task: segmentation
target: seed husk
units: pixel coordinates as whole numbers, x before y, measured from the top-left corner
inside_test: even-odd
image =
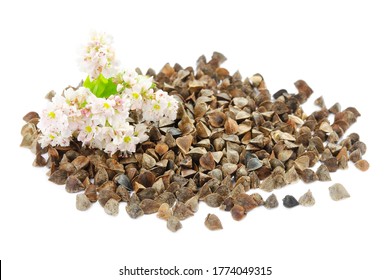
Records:
[[[241,193],[243,194],[238,194],[235,198],[235,205],[239,205],[242,206],[245,210],[245,212],[249,212],[250,211],[258,206],[258,202],[255,201],[252,196],[249,195],[245,193]]]
[[[157,213],[157,217],[158,217],[164,220],[168,220],[173,214],[171,209],[167,203],[162,203],[159,208]]]
[[[69,176],[66,181],[66,184],[65,188],[67,192],[72,193],[80,192],[84,190],[85,188],[83,184],[77,177],[73,176]]]
[[[64,185],[66,183],[68,176],[67,172],[64,170],[59,170],[61,169],[57,170],[53,173],[50,175],[49,180],[50,181],[56,184],[60,185]]]
[[[214,158],[211,152],[207,152],[207,153],[201,156],[199,160],[200,165],[205,169],[207,170],[211,170],[215,169],[215,163]]]
[[[353,163],[355,163],[362,159],[361,153],[360,149],[358,149],[354,150],[354,151],[350,153],[349,158]]]
[[[264,206],[268,209],[270,209],[278,207],[279,204],[275,194],[271,194],[266,200],[264,204]]]
[[[168,218],[167,223],[167,227],[170,231],[175,232],[182,228],[182,225],[180,221],[177,217],[173,216],[172,216]]]
[[[205,220],[205,226],[210,230],[218,230],[223,229],[222,224],[219,218],[214,214],[208,214]]]
[[[335,201],[337,201],[351,197],[350,196],[350,195],[342,184],[337,183],[329,187],[329,191],[331,198]]]
[[[237,221],[239,221],[243,219],[246,216],[245,209],[240,205],[235,204],[231,209],[230,211],[233,219]]]
[[[295,199],[296,198],[290,195],[286,195],[283,199],[283,205],[287,208],[292,208],[299,205],[299,202]]]
[[[119,202],[116,200],[112,198],[108,200],[104,206],[104,211],[109,215],[115,216],[118,215],[119,209]]]
[[[311,191],[309,189],[306,193],[299,198],[299,204],[306,207],[311,206],[313,206],[315,204],[315,200],[313,196]]]
[[[224,200],[222,196],[216,193],[212,193],[208,195],[203,199],[208,206],[213,207],[219,207]]]
[[[316,174],[313,170],[309,169],[306,169],[302,171],[300,176],[302,180],[306,183],[311,183],[318,180],[318,178]]]
[[[178,201],[173,208],[173,216],[177,217],[180,220],[184,220],[192,216],[193,216],[193,212],[183,203]]]
[[[77,194],[76,197],[76,208],[81,211],[85,211],[89,209],[92,204],[88,197],[84,194]]]
[[[362,171],[367,171],[369,168],[369,164],[366,160],[362,159],[360,160],[359,160],[355,163],[355,167]]]
[[[325,164],[321,164],[318,168],[316,172],[316,174],[318,178],[319,181],[331,181],[331,177],[328,169],[326,165]]]
[[[139,205],[135,203],[131,203],[126,206],[126,211],[131,218],[135,219],[143,215],[144,215],[144,213],[142,209]]]
[[[145,199],[141,201],[139,205],[142,210],[143,210],[144,214],[152,214],[158,212],[158,210],[161,204],[158,202],[154,200],[150,199]]]
[[[264,201],[262,197],[259,193],[253,193],[250,195],[257,205],[257,206],[261,206],[264,205],[265,202]]]

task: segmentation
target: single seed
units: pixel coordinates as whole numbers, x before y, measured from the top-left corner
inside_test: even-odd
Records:
[[[286,195],[283,199],[283,205],[287,208],[292,208],[300,204],[299,203],[296,199],[294,199],[296,198],[290,195]]]
[[[313,206],[315,204],[315,200],[313,196],[311,191],[309,189],[306,193],[299,198],[299,204],[303,206]]]
[[[208,229],[211,230],[216,230],[223,229],[222,224],[219,218],[214,214],[208,214],[205,220],[205,224]]]
[[[338,201],[347,198],[351,197],[345,188],[342,184],[337,183],[329,187],[329,192],[331,197],[334,201]]]

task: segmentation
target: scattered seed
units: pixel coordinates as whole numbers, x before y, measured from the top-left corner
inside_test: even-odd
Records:
[[[329,171],[326,165],[322,164],[318,167],[318,168],[316,172],[316,176],[317,175],[319,181],[331,181],[331,179]]]
[[[237,195],[235,198],[235,204],[242,206],[245,210],[245,212],[248,212],[258,206],[258,203],[249,195],[245,193],[244,193]]]
[[[110,198],[104,206],[104,208],[105,212],[109,215],[116,216],[118,214],[119,210],[119,202],[117,200]]]
[[[243,80],[239,72],[232,74],[220,65],[226,59],[221,53],[214,53],[210,62],[203,55],[197,62],[196,68],[166,65],[157,73],[151,69],[146,72],[153,77],[157,88],[161,88],[180,101],[176,120],[161,119],[158,123],[151,125],[148,133],[149,139],[137,145],[135,153],[109,155],[98,149],[83,146],[74,138],[68,147],[41,147],[38,140],[42,133],[37,127],[40,115],[32,111],[24,116],[25,125],[21,129],[22,141],[21,145],[30,149],[35,155],[33,166],[48,166],[49,181],[65,186],[66,192],[84,192],[76,196],[77,209],[83,209],[97,200],[109,214],[117,214],[116,208],[120,201],[127,201],[126,212],[133,218],[153,213],[167,221],[168,229],[175,231],[181,228],[180,220],[190,217],[198,210],[200,200],[211,206],[230,212],[235,220],[240,220],[253,208],[264,204],[267,209],[279,206],[276,197],[273,193],[264,201],[260,194],[245,194],[250,189],[258,188],[270,192],[302,179],[306,183],[331,180],[330,172],[348,168],[348,160],[352,161],[359,170],[366,171],[369,167],[368,161],[361,159],[368,149],[355,132],[342,137],[361,114],[355,107],[348,107],[342,111],[338,102],[327,110],[323,97],[319,97],[313,102],[321,108],[310,114],[304,112],[301,106],[314,92],[305,81],[299,80],[295,83],[296,93],[289,93],[285,90],[276,91],[272,99],[262,76],[258,74]],[[306,206],[314,204],[313,194],[309,191],[300,198],[299,202]],[[296,206],[296,200],[287,196],[282,200],[285,206]],[[137,123],[140,116],[131,111],[130,118]],[[315,172],[311,169],[320,160],[321,164]],[[335,115],[333,123],[328,118],[330,113]],[[205,222],[212,222],[213,215],[209,215]]]
[[[167,223],[167,227],[170,231],[175,232],[182,228],[182,225],[180,221],[177,217],[173,216],[172,216],[168,218]]]
[[[230,211],[232,216],[234,220],[238,221],[242,220],[245,216],[245,210],[242,206],[238,205],[234,205],[231,209]]]
[[[167,203],[163,203],[159,208],[157,213],[157,217],[162,218],[160,219],[168,220],[173,214],[171,209]]]
[[[76,197],[76,208],[81,211],[85,211],[90,208],[90,207],[92,204],[88,198],[85,194],[77,194]]]
[[[212,193],[208,195],[203,199],[208,206],[213,207],[219,207],[223,201],[224,200],[222,196],[216,193]]]
[[[143,215],[144,213],[140,206],[138,204],[132,203],[133,204],[128,204],[126,207],[126,211],[131,218],[135,219]]]
[[[222,224],[219,218],[214,214],[208,214],[205,220],[205,224],[208,229],[211,230],[216,230],[223,229]]]
[[[303,206],[313,206],[315,204],[315,200],[313,196],[311,191],[309,189],[306,193],[299,198],[299,204]]]
[[[290,195],[286,195],[283,199],[283,205],[287,208],[292,208],[300,204],[299,203],[296,199],[294,199],[296,198]]]
[[[173,208],[173,216],[177,217],[180,220],[184,220],[192,216],[193,216],[193,212],[183,203],[178,201]]]
[[[351,197],[345,188],[342,184],[337,183],[329,187],[329,192],[331,197],[334,201],[338,201],[347,198]]]
[[[356,162],[355,163],[356,168],[357,168],[362,171],[367,171],[369,168],[369,164],[366,160],[362,159],[360,160],[359,160]]]
[[[264,206],[268,209],[270,209],[278,207],[279,204],[275,195],[276,194],[271,194],[266,200],[264,204]]]
[[[139,205],[142,210],[143,210],[144,214],[152,214],[158,212],[159,206],[160,208],[160,203],[157,202],[151,199],[145,199],[141,201]]]

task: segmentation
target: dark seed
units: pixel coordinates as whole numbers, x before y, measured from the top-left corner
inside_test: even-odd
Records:
[[[287,208],[292,208],[300,204],[299,203],[296,199],[294,199],[296,198],[290,195],[286,195],[283,199],[283,205]]]

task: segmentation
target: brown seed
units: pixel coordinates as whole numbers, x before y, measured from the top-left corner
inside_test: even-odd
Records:
[[[228,135],[232,134],[236,134],[238,131],[238,126],[237,122],[233,119],[229,117],[228,117],[224,125],[225,131]]]
[[[158,204],[167,203],[172,208],[176,201],[176,198],[174,194],[170,192],[166,191],[158,196],[155,200]]]
[[[87,186],[84,193],[86,195],[90,201],[91,202],[96,202],[98,199],[97,191],[96,189],[96,185],[92,184],[91,184]]]
[[[200,165],[205,169],[207,170],[211,170],[215,169],[215,162],[213,156],[211,152],[207,152],[207,153],[201,156],[199,160]]]
[[[242,206],[245,210],[245,212],[249,212],[250,211],[258,206],[258,203],[249,195],[245,193],[244,193],[237,195],[235,198],[235,204]]]
[[[185,206],[193,212],[196,213],[198,211],[199,207],[199,200],[198,196],[194,196],[192,197],[185,202]]]
[[[50,181],[56,184],[61,185],[65,184],[67,180],[68,175],[66,171],[64,170],[57,170],[50,175],[49,180]]]
[[[103,184],[109,180],[108,174],[105,168],[99,168],[95,175],[94,179],[94,183],[98,186],[102,185]]]
[[[284,178],[286,183],[289,184],[296,182],[299,180],[299,176],[294,166],[293,166],[285,173]]]
[[[208,214],[205,220],[205,226],[210,230],[216,230],[223,229],[222,224],[219,218],[214,214]]]
[[[338,201],[347,198],[351,197],[345,188],[342,184],[337,183],[329,187],[329,191],[330,195],[333,200]]]
[[[99,203],[103,208],[105,204],[106,204],[109,199],[114,199],[118,201],[118,203],[121,199],[121,197],[113,191],[111,190],[102,190],[98,195],[98,199]]]
[[[66,185],[65,187],[66,191],[70,193],[74,193],[79,192],[84,190],[85,188],[81,181],[77,178],[74,176],[69,176],[66,181]]]
[[[132,204],[128,204],[126,207],[126,211],[131,218],[135,219],[143,215],[144,213],[140,206],[138,204],[134,204],[134,203]]]
[[[329,171],[326,165],[322,164],[318,167],[318,168],[316,172],[316,176],[317,175],[319,181],[331,181],[331,177],[330,176]]]
[[[338,163],[336,158],[334,157],[327,159],[323,162],[326,167],[327,167],[329,172],[336,172],[338,168]]]
[[[158,143],[155,148],[156,153],[160,155],[161,156],[167,152],[169,150],[169,146],[165,143]]]
[[[156,165],[156,160],[151,156],[145,153],[144,153],[142,157],[142,167],[148,170],[152,168]]]
[[[259,193],[252,193],[251,196],[256,203],[258,207],[259,206],[264,205],[265,202],[264,201],[262,197]]]
[[[242,206],[238,205],[234,205],[231,209],[230,211],[232,216],[234,220],[238,221],[242,220],[245,216],[245,210]]]
[[[157,212],[161,204],[158,202],[151,199],[145,199],[141,201],[139,205],[142,210],[143,210],[144,214],[152,214]]]
[[[294,161],[296,169],[301,170],[301,171],[307,169],[309,167],[310,159],[307,155],[302,155]]]
[[[115,192],[116,190],[116,184],[112,181],[108,181],[101,185],[102,186],[97,187],[97,191],[99,192],[102,192],[104,190],[111,190],[109,191]]]
[[[173,216],[172,216],[168,218],[167,223],[167,227],[170,231],[175,232],[182,228],[182,225],[180,221],[177,217]]]
[[[184,220],[192,216],[193,216],[193,212],[183,203],[178,201],[173,208],[173,216],[177,217],[180,220]]]
[[[279,204],[275,195],[276,194],[271,194],[266,200],[264,204],[264,206],[268,209],[270,209],[278,207]]]
[[[318,178],[316,174],[313,170],[309,169],[302,170],[300,176],[302,180],[306,183],[311,183],[317,180],[318,180]]]
[[[88,165],[90,161],[88,160],[90,159],[84,156],[79,156],[75,158],[72,162],[72,163],[75,167],[77,171],[78,170],[82,169],[87,168]]]
[[[362,158],[361,154],[360,149],[358,149],[354,150],[354,151],[350,153],[349,158],[353,163],[355,163],[362,159]]]
[[[369,164],[366,160],[362,159],[360,160],[358,160],[355,164],[356,168],[357,168],[362,171],[367,171],[369,168]]]
[[[90,208],[91,204],[92,205],[90,201],[86,195],[84,194],[77,194],[76,197],[76,208],[81,211],[85,211]]]
[[[224,200],[222,196],[216,193],[212,193],[208,195],[203,199],[208,206],[213,207],[219,207]]]
[[[177,200],[184,203],[195,195],[192,190],[186,187],[180,187],[175,193]]]
[[[187,136],[179,137],[176,139],[176,143],[180,150],[183,154],[187,154],[189,151],[190,150],[193,139],[194,138],[190,135],[185,135]]]
[[[313,196],[311,191],[309,189],[306,193],[299,198],[299,204],[305,206],[313,206],[315,204],[315,200]]]
[[[163,203],[159,208],[157,213],[157,217],[158,217],[164,220],[168,220],[172,215],[172,211],[168,204],[167,203]]]
[[[217,128],[220,127],[224,126],[226,120],[226,116],[223,112],[219,111],[214,111],[208,115],[208,120],[210,125]]]
[[[137,195],[141,201],[145,200],[146,199],[154,199],[158,196],[157,191],[153,188],[145,188],[147,189],[143,189],[138,192],[137,191]]]
[[[366,153],[366,148],[367,150],[365,143],[364,143],[360,141],[356,141],[353,145],[351,149],[350,148],[350,152],[352,152],[358,149],[360,150],[362,156],[363,155]]]
[[[148,188],[152,187],[155,181],[155,177],[157,177],[150,171],[145,171],[139,175],[137,179],[137,182],[146,188]]]
[[[119,209],[119,202],[116,200],[112,198],[107,201],[107,202],[104,206],[104,211],[109,215],[115,216],[118,215]]]

